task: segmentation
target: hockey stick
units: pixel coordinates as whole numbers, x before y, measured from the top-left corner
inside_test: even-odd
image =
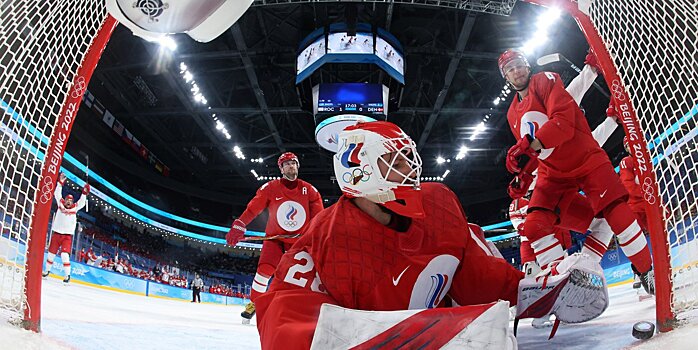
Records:
[[[560,53],[554,53],[538,58],[536,62],[538,66],[542,66],[547,65],[558,62],[567,64],[574,70],[579,74],[582,70]],[[605,96],[610,99],[610,96],[598,83],[594,82],[593,84],[597,89],[599,91]]]
[[[241,240],[241,242],[258,241],[262,241],[280,239],[291,238],[295,238],[300,237],[300,234],[282,234],[278,235],[261,237],[257,236],[252,236],[246,237]]]
[[[86,180],[85,178],[86,184],[89,184],[89,157],[86,153],[85,155],[86,163],[86,168],[85,172]],[[86,197],[85,211],[89,213],[89,203]]]

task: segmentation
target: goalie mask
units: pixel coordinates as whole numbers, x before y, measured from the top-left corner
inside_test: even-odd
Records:
[[[404,216],[416,218],[423,217],[424,213],[420,189],[420,179],[422,168],[422,160],[417,152],[415,142],[396,125],[390,122],[378,121],[357,124],[346,128],[340,133],[338,141],[339,146],[334,158],[335,175],[343,193],[349,197],[364,197],[371,201],[382,205],[394,212]]]

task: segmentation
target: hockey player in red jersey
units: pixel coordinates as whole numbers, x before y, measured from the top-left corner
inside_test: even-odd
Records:
[[[468,223],[461,205],[454,193],[441,183],[420,183],[421,161],[414,142],[397,126],[388,122],[370,122],[348,127],[339,136],[339,146],[334,158],[335,174],[343,194],[337,203],[321,212],[312,222],[307,232],[282,258],[268,292],[257,297],[258,325],[263,349],[308,349],[314,341],[317,325],[323,325],[322,304],[332,304],[351,309],[383,311],[436,308],[448,296],[458,305],[485,304],[500,300],[523,304],[524,317],[539,317],[554,312],[572,312],[576,316],[554,313],[565,322],[580,322],[598,316],[607,306],[607,295],[602,271],[598,263],[581,262],[581,254],[567,259],[562,271],[571,271],[575,268],[585,269],[581,276],[584,284],[549,270],[545,278],[547,286],[535,281],[522,282],[523,274],[502,259],[494,257]],[[439,348],[452,338],[424,336],[416,326],[390,336],[389,343],[396,339],[408,347]],[[390,330],[375,336],[367,336],[358,330],[360,321],[342,323],[353,335],[343,340],[362,345],[372,344],[390,334]],[[533,304],[546,298],[546,307],[530,308]],[[559,305],[575,299],[575,309]],[[436,327],[428,332],[451,331],[448,327]],[[581,284],[592,294],[567,294],[580,292]],[[316,348],[338,348],[324,343]]]
[[[537,184],[529,205],[528,215],[524,228],[536,255],[536,259],[542,268],[563,258],[563,248],[552,233],[554,224],[558,219],[555,209],[567,193],[583,190],[594,214],[602,214],[618,237],[622,249],[641,273],[648,289],[653,290],[652,263],[646,239],[625,200],[627,195],[606,154],[594,139],[585,117],[573,99],[564,88],[559,75],[549,72],[533,73],[523,53],[514,49],[503,52],[498,61],[501,74],[517,92],[509,109],[507,117],[512,133],[520,140],[507,152],[506,163],[507,169],[513,173],[526,173],[538,167]]]
[[[594,213],[585,197],[575,192],[568,192],[555,209],[559,212],[560,220],[553,230],[556,238],[566,250],[571,246],[570,230],[583,233],[591,229],[591,233],[586,239],[582,252],[601,259],[606,251],[613,234],[605,219],[601,218],[594,218]],[[527,174],[518,175],[514,182],[518,184],[518,188],[510,187],[509,192],[513,200],[509,208],[509,216],[514,228],[518,231],[521,241],[520,250],[521,262],[524,272],[535,273],[540,270],[537,266],[533,249],[523,229],[530,198],[535,185],[534,172],[526,179]],[[600,70],[595,55],[590,51],[586,56],[583,69],[569,84],[565,89],[578,105],[597,77]],[[592,136],[601,147],[605,143],[618,126],[617,115],[612,102],[606,112],[607,118],[592,131]]]
[[[644,201],[639,183],[637,165],[629,148],[627,137],[626,135],[623,140],[624,148],[630,154],[621,160],[620,167],[620,177],[622,182],[629,194],[628,204],[635,215],[643,231],[647,232],[648,230],[647,217],[644,208]]]
[[[278,159],[277,164],[283,176],[280,180],[272,180],[260,187],[255,196],[248,204],[246,209],[239,218],[234,221],[230,230],[226,237],[227,244],[234,246],[243,238],[246,226],[266,208],[270,212],[265,231],[267,237],[285,235],[289,237],[268,240],[264,241],[258,264],[257,272],[253,281],[250,301],[242,315],[247,321],[254,315],[255,311],[254,301],[260,294],[265,292],[282,255],[296,242],[297,236],[304,233],[311,219],[323,210],[322,198],[317,190],[310,184],[298,178],[299,162],[298,157],[290,152],[285,152]]]
[[[54,198],[58,206],[52,224],[52,233],[49,245],[46,263],[46,269],[42,274],[43,278],[49,275],[55,257],[60,247],[64,273],[64,283],[69,283],[71,271],[70,256],[72,245],[72,240],[77,224],[77,212],[87,204],[87,196],[90,190],[90,186],[86,183],[83,188],[82,193],[76,204],[74,201],[73,196],[69,194],[64,199],[62,193],[63,185],[66,180],[65,174],[60,173],[54,194]]]

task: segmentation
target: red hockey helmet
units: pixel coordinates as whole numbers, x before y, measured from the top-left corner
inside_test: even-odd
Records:
[[[522,61],[530,71],[531,67],[523,52],[517,49],[508,49],[501,54],[498,59],[498,66],[502,77],[505,77],[504,67],[511,62],[518,60]]]
[[[65,198],[65,200],[72,200],[70,201],[74,200],[74,198],[72,194],[68,194]]]
[[[279,168],[281,168],[284,162],[287,161],[295,160],[298,166],[300,167],[300,164],[298,158],[294,153],[290,152],[284,152],[278,159],[277,163]]]
[[[345,195],[349,197],[364,197],[375,203],[379,203],[398,214],[416,218],[424,216],[420,187],[420,179],[422,168],[422,161],[417,151],[415,142],[396,125],[390,122],[378,121],[361,123],[345,128],[338,137],[338,150],[334,157],[334,167],[338,185]],[[393,159],[386,160],[383,156],[387,154],[394,154]],[[405,164],[410,169],[397,170]],[[388,180],[389,176],[395,176],[399,180]],[[381,172],[381,168],[386,169],[385,175]]]

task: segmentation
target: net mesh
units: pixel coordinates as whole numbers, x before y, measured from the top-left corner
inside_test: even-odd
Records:
[[[57,1],[14,0],[0,2],[0,100],[2,115],[0,122],[0,179],[1,183],[0,208],[0,314],[9,318],[20,317],[26,305],[24,271],[26,263],[26,247],[32,220],[33,204],[45,152],[71,83],[89,46],[107,15],[103,1],[86,0],[76,1],[61,0]]]
[[[698,207],[696,201],[698,190],[698,158],[696,121],[698,117],[698,49],[697,32],[698,7],[695,1],[675,0],[651,1],[622,1],[596,0],[589,11],[591,19],[605,43],[627,89],[646,139],[666,214],[667,240],[670,244],[671,277],[673,294],[671,309],[678,313],[698,307],[698,241],[695,236],[698,223]]]

